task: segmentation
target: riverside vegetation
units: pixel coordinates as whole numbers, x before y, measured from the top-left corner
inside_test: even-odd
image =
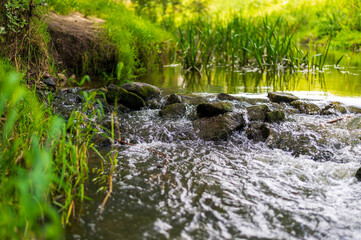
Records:
[[[17,0],[0,2],[0,39],[1,43],[0,80],[0,132],[1,136],[0,155],[0,239],[23,239],[62,238],[62,229],[76,213],[78,204],[87,199],[84,186],[88,180],[87,154],[89,150],[97,151],[93,140],[102,129],[91,120],[101,119],[104,115],[98,92],[83,93],[81,105],[64,119],[56,114],[52,106],[53,93],[44,84],[48,72],[52,77],[60,72],[77,74],[78,79],[87,74],[101,76],[105,83],[113,83],[119,85],[163,64],[180,62],[185,70],[197,72],[215,65],[230,66],[234,69],[250,68],[262,71],[318,71],[324,68],[330,46],[358,50],[361,22],[357,13],[361,5],[358,1],[318,1],[316,6],[309,1],[262,1],[227,1],[222,9],[216,1],[145,1],[133,1],[129,6],[118,1],[100,0],[95,2],[84,0]],[[84,55],[80,68],[71,72],[55,62],[50,45],[52,40],[47,30],[46,15],[52,10],[60,14],[68,14],[74,11],[106,20],[101,27],[99,42],[100,52]],[[114,143],[116,129],[113,119],[107,133]],[[112,60],[108,66],[99,65],[99,56],[110,56]],[[115,155],[109,155],[106,162],[113,167],[117,165]],[[257,11],[257,6],[266,6],[264,13]],[[98,180],[107,182],[103,175],[99,175]],[[334,62],[338,64],[344,59],[340,57]],[[305,49],[300,43],[306,44]]]

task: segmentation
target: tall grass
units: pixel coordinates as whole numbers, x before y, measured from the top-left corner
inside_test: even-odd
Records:
[[[8,62],[1,60],[0,65],[0,181],[0,239],[40,239],[44,238],[59,239],[62,235],[62,226],[68,223],[71,216],[75,214],[75,205],[85,199],[85,182],[88,176],[87,161],[87,150],[93,147],[91,140],[97,129],[92,123],[92,119],[99,118],[102,110],[94,108],[92,103],[96,93],[84,94],[85,102],[81,109],[73,112],[67,122],[53,115],[52,111],[39,102],[35,93],[30,91],[19,83],[23,77],[13,70]]]
[[[270,20],[267,16],[256,18],[245,18],[239,15],[232,15],[227,22],[221,19],[198,18],[188,22],[179,28],[179,44],[183,61],[182,62],[185,69],[192,69],[199,70],[202,64],[205,68],[210,64],[216,65],[229,66],[233,68],[256,67],[263,71],[268,70],[283,69],[290,68],[294,70],[300,68],[302,64],[307,63],[307,54],[301,51],[293,39],[294,34],[293,27],[284,22],[280,17],[274,21]],[[323,65],[325,60],[322,60]]]

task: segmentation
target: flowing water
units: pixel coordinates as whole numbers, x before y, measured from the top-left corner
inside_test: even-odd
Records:
[[[193,129],[192,121],[187,118],[172,120],[159,118],[159,110],[148,109],[118,114],[122,138],[135,144],[134,146],[120,145],[116,146],[118,167],[113,176],[113,190],[101,215],[99,210],[106,193],[95,193],[102,186],[95,182],[88,182],[87,195],[94,200],[84,202],[78,217],[67,230],[67,239],[349,239],[361,239],[361,184],[354,176],[361,163],[360,131],[361,121],[356,114],[346,114],[351,117],[330,125],[325,122],[340,117],[335,115],[288,114],[286,122],[271,124],[276,136],[267,142],[257,142],[248,138],[245,130],[233,133],[226,141],[203,141]],[[266,92],[273,90],[291,91],[300,97],[309,99],[321,106],[328,101],[340,101],[347,105],[361,106],[361,69],[337,69],[330,67],[322,74],[300,74],[296,76],[277,74],[264,75],[257,73],[233,72],[223,68],[217,68],[209,73],[184,75],[178,67],[168,67],[160,74],[154,74],[143,80],[158,86],[166,93],[197,93],[211,100],[215,98],[211,93],[225,92],[239,96],[266,99]],[[90,168],[100,169],[101,159],[92,153]],[[168,156],[169,160],[167,165],[163,155],[147,150],[149,147]],[[237,111],[243,111],[247,104],[235,103]],[[99,148],[104,155],[112,149]]]

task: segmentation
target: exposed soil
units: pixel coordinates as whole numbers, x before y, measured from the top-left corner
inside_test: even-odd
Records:
[[[67,69],[69,73],[87,74],[91,74],[92,71],[96,71],[97,66],[102,66],[102,70],[105,66],[112,65],[115,61],[115,48],[108,44],[103,34],[101,34],[102,30],[101,26],[104,22],[104,20],[96,18],[85,18],[81,13],[75,13],[65,16],[52,13],[47,16],[48,30],[52,38],[50,48],[57,65],[63,69]]]

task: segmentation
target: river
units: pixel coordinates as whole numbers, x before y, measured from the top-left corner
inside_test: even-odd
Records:
[[[100,209],[106,193],[97,191],[102,185],[91,180],[87,185],[87,194],[92,200],[83,203],[77,217],[66,230],[66,239],[299,239],[359,239],[361,235],[361,184],[354,176],[361,163],[360,134],[351,125],[358,121],[357,114],[347,113],[350,118],[331,124],[326,123],[341,116],[329,115],[288,114],[285,122],[272,124],[275,138],[265,141],[250,140],[246,131],[235,131],[226,141],[206,141],[199,138],[192,125],[192,120],[187,118],[169,120],[160,117],[158,109],[146,109],[117,115],[123,140],[136,144],[134,146],[116,145],[118,166],[113,175],[113,190],[101,214]],[[206,74],[183,74],[179,67],[170,66],[164,68],[162,73],[149,74],[141,80],[162,88],[164,95],[173,93],[184,94],[195,94],[213,101],[217,93],[224,92],[240,97],[267,99],[267,91],[287,91],[322,106],[331,101],[338,101],[347,106],[361,106],[361,68],[342,68],[330,66],[321,73],[313,74],[309,72],[294,74],[271,73],[263,74],[251,70],[241,71],[232,71],[226,68],[215,68]],[[102,160],[94,153],[90,154],[89,169],[100,169]],[[245,105],[235,103],[237,111],[244,111]],[[104,155],[113,149],[100,147],[100,152]],[[169,164],[165,163],[165,154],[169,159]],[[157,154],[147,148],[163,153]],[[96,176],[91,172],[91,178]]]

